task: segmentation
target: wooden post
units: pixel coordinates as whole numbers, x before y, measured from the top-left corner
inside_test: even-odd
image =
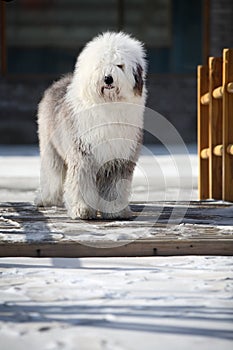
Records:
[[[222,85],[222,58],[209,57],[209,62],[209,198],[218,199],[222,199],[222,160],[221,153],[214,152],[214,148],[218,145],[222,144],[222,99],[217,99],[213,98],[213,90],[221,85]]]
[[[223,54],[223,107],[223,200],[229,201],[233,201],[233,156],[227,152],[228,145],[233,143],[233,94],[228,91],[227,87],[229,82],[233,82],[233,49],[224,49]]]
[[[197,96],[197,101],[198,123],[197,127],[198,131],[198,154],[199,168],[198,185],[199,199],[209,199],[209,172],[208,159],[201,158],[201,151],[209,146],[208,134],[209,114],[209,108],[207,104],[205,105],[201,104],[201,96],[208,92],[209,89],[208,84],[208,66],[198,66],[198,73]]]

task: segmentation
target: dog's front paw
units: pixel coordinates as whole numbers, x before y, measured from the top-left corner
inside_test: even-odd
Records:
[[[89,207],[84,204],[80,205],[77,205],[75,206],[68,211],[69,215],[72,219],[76,219],[79,218],[83,220],[87,220],[96,219],[97,214],[96,210],[93,209]]]
[[[63,206],[63,202],[62,198],[58,196],[54,197],[47,195],[47,197],[43,195],[40,191],[37,191],[35,196],[34,201],[35,206],[39,207],[54,206],[62,207]]]

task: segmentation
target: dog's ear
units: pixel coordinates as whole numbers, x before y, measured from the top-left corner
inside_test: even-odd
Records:
[[[137,64],[135,69],[133,71],[135,82],[134,91],[135,95],[137,95],[141,96],[142,94],[143,84],[144,84],[142,75],[143,71],[142,66],[139,64]]]

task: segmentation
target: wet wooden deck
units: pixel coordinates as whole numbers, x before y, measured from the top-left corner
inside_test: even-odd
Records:
[[[64,208],[44,208],[39,210],[30,203],[0,203],[0,257],[10,256],[39,257],[89,257],[136,256],[198,255],[233,255],[233,204],[205,201],[203,202],[166,202],[132,203],[131,208],[134,213],[133,219],[126,221],[103,221],[97,220],[91,221],[73,220],[69,218]]]

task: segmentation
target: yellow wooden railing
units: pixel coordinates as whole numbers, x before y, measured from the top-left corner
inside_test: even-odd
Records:
[[[223,57],[209,57],[208,66],[198,66],[197,108],[198,110],[198,147],[199,169],[199,179],[198,183],[199,189],[199,199],[212,199],[229,201],[233,201],[233,49],[223,49]]]

